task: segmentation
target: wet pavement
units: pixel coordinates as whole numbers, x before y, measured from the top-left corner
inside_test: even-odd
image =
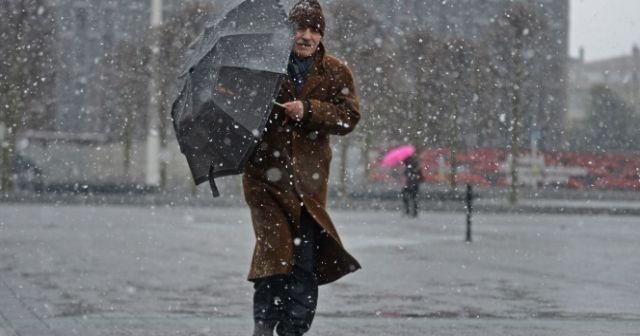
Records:
[[[640,335],[640,217],[599,215],[481,214],[474,216],[472,244],[465,243],[464,214],[422,213],[417,219],[402,217],[394,211],[331,211],[347,248],[362,262],[363,269],[333,284],[321,288],[318,314],[309,336],[344,335]],[[163,207],[16,205],[0,204],[0,336],[81,335],[222,335],[251,335],[251,284],[245,280],[254,241],[247,209],[240,207],[211,208]]]

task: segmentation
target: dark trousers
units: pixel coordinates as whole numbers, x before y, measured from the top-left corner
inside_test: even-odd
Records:
[[[409,185],[403,187],[402,192],[402,199],[404,207],[405,214],[412,217],[416,217],[418,213],[418,209],[417,196],[419,189],[417,186]]]
[[[256,280],[254,284],[254,320],[256,324],[261,323],[272,329],[277,323],[277,331],[279,336],[287,336],[302,335],[309,330],[314,317],[317,304],[318,292],[318,286],[315,271],[315,263],[318,238],[321,233],[318,225],[304,207],[301,216],[299,237],[295,238],[296,248],[296,262],[291,273],[287,275],[278,275]]]

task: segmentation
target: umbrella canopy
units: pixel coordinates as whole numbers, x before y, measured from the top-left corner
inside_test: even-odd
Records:
[[[389,168],[394,166],[400,163],[412,155],[417,151],[414,146],[409,144],[409,145],[400,146],[390,150],[383,158],[381,163],[382,167]]]
[[[272,107],[273,101],[283,81],[294,38],[294,31],[287,19],[287,15],[278,0],[248,0],[240,2],[225,14],[218,22],[206,27],[203,33],[191,45],[184,72],[179,76],[180,91],[172,107],[173,123],[181,150],[185,155],[196,185],[209,180],[214,197],[220,196],[213,178],[240,173],[262,135]]]

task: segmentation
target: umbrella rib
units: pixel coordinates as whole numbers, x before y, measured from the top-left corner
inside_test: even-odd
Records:
[[[214,39],[215,43],[212,44],[215,45],[220,39],[224,37],[237,36],[246,36],[250,35],[265,36],[271,35],[273,33],[264,33],[244,31],[239,32],[231,32],[223,33],[218,36]],[[205,33],[203,33],[196,38],[188,45],[188,49],[195,50],[199,44],[204,43]]]
[[[281,25],[270,27],[263,27],[263,29],[271,29],[274,31],[264,32],[258,32],[245,30],[237,31],[231,31],[223,32],[216,36],[216,33],[210,33],[213,35],[213,39],[207,39],[205,37],[210,29],[215,29],[219,23],[206,27],[204,32],[203,32],[189,45],[188,49],[195,53],[190,56],[191,61],[188,62],[189,66],[184,69],[180,74],[179,77],[181,77],[188,73],[190,69],[196,66],[209,51],[223,38],[238,36],[263,36],[267,37],[272,36],[275,30],[286,28],[290,28],[289,29],[293,38],[293,31],[289,25],[285,26]],[[192,63],[192,60],[200,60]],[[209,44],[205,41],[211,42]]]
[[[233,65],[226,65],[222,64],[220,68],[232,68],[245,70],[249,70],[257,72],[261,72],[265,73],[276,74],[281,75],[286,73],[284,71],[280,72],[266,69],[262,69],[250,67]]]
[[[241,128],[249,134],[253,134],[253,132],[254,131],[250,130],[239,122],[231,115],[227,114],[228,117],[234,122],[237,127]],[[216,101],[212,100],[211,102],[217,110],[225,110],[217,104]]]
[[[222,166],[217,166],[217,169],[211,170],[209,178],[216,178],[227,175],[239,173],[241,168],[236,167],[226,168],[219,168]],[[225,151],[212,145],[211,149],[215,152],[217,157],[224,157]],[[240,128],[249,134],[253,133],[241,124],[236,122],[235,119],[229,116],[235,122],[235,126]],[[256,138],[255,137],[247,141],[251,143],[249,146],[251,149],[255,148],[255,142]],[[242,167],[247,160],[248,156],[242,159],[243,163],[238,166]],[[215,101],[211,101],[217,109],[220,109],[219,105],[216,104]],[[212,163],[211,164],[215,165],[220,163]]]
[[[223,33],[219,36],[218,40],[223,37],[238,36],[256,35],[259,36],[269,36],[273,34],[272,32],[268,32],[262,33],[258,32],[240,31],[238,32],[233,32]]]
[[[274,74],[282,75],[287,73],[286,72],[283,68],[282,71],[277,71],[266,69],[262,69],[243,66],[231,65],[224,65],[224,64],[219,67],[222,68],[233,68],[238,69],[249,70],[257,72],[267,73]],[[189,74],[189,69],[188,69],[182,73],[177,77],[179,78],[183,78],[187,75]],[[198,63],[191,67],[189,68],[193,68],[197,66],[199,62]]]

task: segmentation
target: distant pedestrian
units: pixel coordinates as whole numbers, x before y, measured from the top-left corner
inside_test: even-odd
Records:
[[[318,295],[318,286],[332,282],[360,268],[359,263],[344,249],[337,231],[326,209],[329,170],[331,159],[330,136],[350,134],[360,120],[359,104],[351,71],[345,63],[326,53],[322,42],[325,26],[321,5],[315,0],[301,0],[290,10],[289,19],[296,29],[295,38],[288,68],[288,74],[276,100],[278,104],[272,112],[262,141],[245,168],[243,179],[244,195],[250,210],[256,239],[249,279],[254,282],[254,336],[273,336],[274,328],[279,336],[300,336],[308,331],[314,318]]]
[[[404,206],[404,213],[410,217],[417,217],[418,213],[418,207],[417,196],[419,191],[419,187],[422,179],[417,158],[415,154],[414,154],[403,160],[405,182],[402,191],[402,198]]]

